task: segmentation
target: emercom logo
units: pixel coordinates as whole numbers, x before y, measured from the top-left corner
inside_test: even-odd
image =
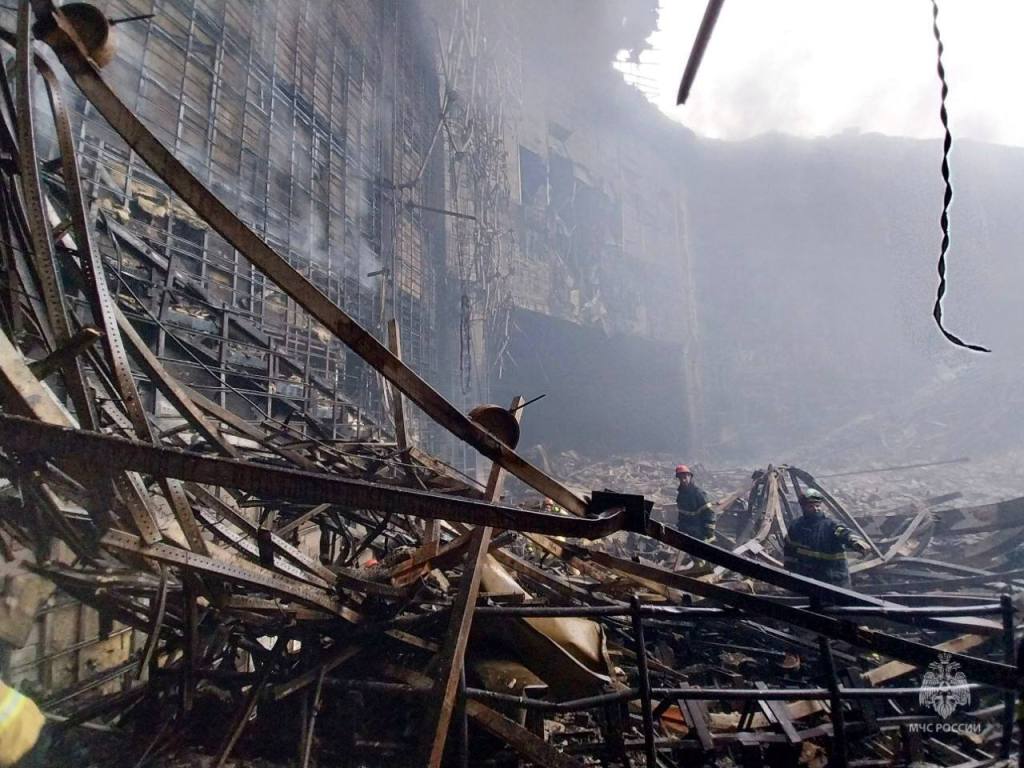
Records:
[[[970,705],[970,691],[965,674],[959,670],[960,664],[951,660],[950,654],[944,653],[939,655],[939,660],[929,664],[928,670],[923,677],[919,700],[921,706],[932,709],[943,719],[949,718],[958,706]]]

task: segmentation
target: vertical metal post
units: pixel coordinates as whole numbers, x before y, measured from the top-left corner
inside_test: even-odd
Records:
[[[300,768],[308,768],[311,758],[315,726],[320,704],[324,678],[327,670],[325,665],[320,671],[312,697],[307,697],[307,706],[309,706],[308,719],[303,737]]]
[[[1006,664],[1015,665],[1014,608],[1010,594],[1001,594],[1000,601],[1002,610],[1004,657]],[[1012,689],[1004,692],[1004,709],[1002,727],[1001,755],[1002,759],[1009,759],[1011,754],[1015,714],[1016,694]]]
[[[458,752],[456,764],[461,768],[469,768],[469,729],[466,702],[466,680],[464,663],[460,672],[457,716],[456,721],[458,725],[457,744]]]
[[[343,744],[341,766],[343,768],[352,768],[360,763],[357,758],[357,738],[360,715],[364,709],[363,695],[358,691],[346,691],[340,716],[337,731],[340,735]]]
[[[465,557],[462,580],[452,605],[447,634],[438,652],[434,684],[421,718],[419,740],[414,763],[429,768],[441,768],[446,743],[459,697],[459,682],[479,591],[482,571],[491,535],[491,527],[484,526],[474,529]]]
[[[228,407],[227,399],[229,346],[230,334],[230,310],[226,305],[222,305],[221,326],[220,330],[219,359],[220,370],[218,372],[220,378],[217,396],[217,402],[224,408]]]
[[[1018,701],[1024,703],[1024,638],[1017,647],[1016,670],[1016,684]],[[1024,768],[1024,742],[1018,750],[1018,764],[1019,768]],[[1024,734],[1024,718],[1018,713],[1018,734]],[[1024,738],[1019,736],[1023,743]]]
[[[848,748],[845,727],[845,721],[840,694],[839,684],[830,642],[825,636],[819,636],[819,647],[822,667],[826,680],[826,684],[830,692],[830,704],[833,729],[833,748],[829,763],[830,768],[845,768],[848,764]]]
[[[186,715],[190,713],[194,704],[198,648],[198,590],[196,582],[196,577],[192,574],[184,573],[182,577],[182,593],[184,620],[183,656],[181,668],[181,711]]]
[[[288,636],[281,634],[277,638],[269,656],[265,661],[258,678],[251,687],[244,700],[242,706],[238,711],[217,758],[213,768],[224,768],[224,767],[255,709],[262,692],[268,683],[273,672],[287,652]]]
[[[641,602],[638,596],[634,594],[631,601],[632,605],[632,621],[634,633],[635,652],[637,660],[645,745],[646,763],[649,768],[656,768],[657,763],[655,750],[651,691],[641,610]]]

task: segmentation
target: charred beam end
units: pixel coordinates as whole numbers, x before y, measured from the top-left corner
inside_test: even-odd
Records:
[[[623,529],[635,533],[647,533],[648,523],[653,506],[653,502],[646,500],[642,495],[619,493],[606,490],[593,492],[586,511],[587,517],[598,517],[602,514],[611,510],[621,510],[624,517],[623,522]]]
[[[624,528],[626,515],[623,508],[598,517],[581,518],[530,511],[436,493],[405,489],[332,475],[219,457],[98,433],[44,424],[32,419],[0,414],[0,443],[8,450],[27,456],[32,455],[50,458],[91,457],[102,462],[107,470],[127,469],[152,475],[238,489],[283,500],[313,503],[327,502],[430,519],[441,519],[503,529],[596,540]]]
[[[102,336],[102,332],[93,326],[85,326],[79,330],[66,344],[42,359],[29,363],[29,368],[41,381],[76,358],[86,350]]]

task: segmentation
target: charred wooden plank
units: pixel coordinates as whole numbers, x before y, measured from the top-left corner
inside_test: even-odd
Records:
[[[792,745],[798,744],[802,739],[791,721],[789,714],[783,702],[771,699],[757,702],[769,713],[779,727],[789,744]],[[754,685],[760,689],[766,689],[769,687],[764,682],[758,681]]]
[[[101,338],[102,332],[93,326],[86,326],[79,329],[69,341],[42,359],[29,363],[30,369],[41,381],[56,371],[65,367]]]

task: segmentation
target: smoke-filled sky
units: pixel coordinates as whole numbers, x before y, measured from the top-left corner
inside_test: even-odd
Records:
[[[660,27],[651,37],[638,67],[620,61],[617,66],[669,115],[703,136],[733,141],[773,131],[802,136],[826,136],[853,130],[928,139],[941,135],[938,114],[939,84],[935,69],[936,48],[931,28],[931,3],[927,0],[732,0],[726,1],[687,105],[674,107],[675,96],[687,57],[706,4],[703,0],[661,0]],[[948,103],[954,136],[1024,147],[1024,92],[1020,87],[1020,33],[1024,26],[1024,0],[940,0],[939,22],[946,50],[944,57],[950,91]]]

